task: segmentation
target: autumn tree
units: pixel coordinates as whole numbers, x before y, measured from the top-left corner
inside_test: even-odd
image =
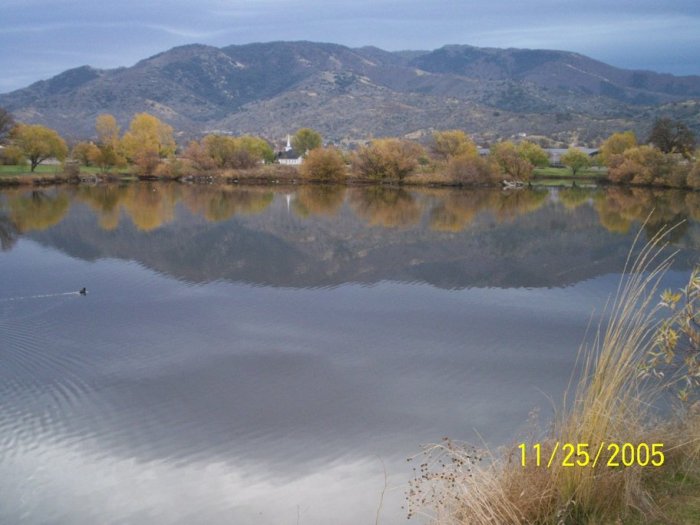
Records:
[[[16,124],[14,119],[11,113],[4,108],[0,107],[0,144],[6,142],[9,137],[11,132]]]
[[[235,159],[236,153],[236,143],[234,138],[230,136],[210,134],[204,137],[201,142],[204,147],[204,152],[213,162],[215,167],[222,169],[225,168],[231,168],[243,159]]]
[[[40,163],[47,159],[54,157],[59,160],[64,160],[67,154],[68,150],[66,143],[55,130],[46,127],[41,125],[33,125],[19,124],[13,129],[12,138],[14,144],[30,162],[32,173]]]
[[[322,143],[322,138],[320,134],[311,128],[300,128],[293,136],[291,140],[293,149],[300,154],[304,155],[308,152],[316,148],[321,147]]]
[[[687,177],[687,186],[692,189],[696,190],[700,189],[700,158],[694,164],[691,169]]]
[[[682,155],[687,158],[691,158],[695,145],[695,135],[683,122],[665,117],[656,120],[649,135],[648,142],[653,144],[664,153],[677,153]]]
[[[345,162],[340,152],[335,148],[317,148],[310,151],[299,170],[302,177],[313,180],[324,181],[336,181],[345,178],[346,172]]]
[[[502,173],[506,176],[519,181],[526,181],[531,178],[534,167],[532,163],[519,152],[517,147],[511,141],[505,141],[496,144],[491,148],[490,157],[497,163],[500,168]]]
[[[162,122],[156,117],[147,113],[138,113],[131,121],[129,129],[124,135],[121,143],[127,158],[136,164],[141,174],[151,176],[162,159],[172,156],[176,148],[172,127]]]
[[[216,168],[249,169],[264,161],[271,162],[274,158],[274,153],[270,145],[264,139],[248,135],[237,137],[211,134],[203,138],[201,143],[203,150],[198,150],[196,145],[192,144],[188,147],[187,154],[191,156],[193,161],[205,169],[209,162],[201,156],[208,157]]]
[[[424,154],[423,148],[414,142],[393,138],[386,138],[373,141],[370,145],[362,147],[353,155],[352,164],[353,170],[362,176],[377,179],[395,179],[402,180],[417,167],[419,157]]]
[[[96,119],[96,123],[95,123],[97,135],[97,140],[99,145],[108,145],[117,148],[119,143],[120,128],[114,116],[110,114],[100,114]]]
[[[120,128],[114,116],[110,114],[101,114],[96,119],[97,145],[99,149],[99,155],[92,161],[97,165],[104,170],[108,169],[115,166],[122,166],[126,164],[126,160],[122,154],[120,144]]]
[[[498,181],[500,177],[500,171],[498,163],[492,158],[487,158],[467,154],[454,157],[447,163],[447,174],[450,180],[460,184],[469,185],[487,185],[492,184]]]
[[[535,167],[547,167],[549,164],[549,157],[546,151],[539,145],[529,141],[521,141],[517,147],[517,153]]]
[[[273,149],[269,142],[260,137],[251,135],[244,135],[237,138],[239,148],[246,151],[255,159],[256,163],[263,161],[271,164],[275,159],[275,154]]]
[[[691,169],[687,163],[680,161],[675,155],[665,154],[655,147],[647,145],[642,145],[625,151],[623,155],[615,157],[609,168],[608,176],[611,181],[619,183],[628,183],[638,185],[655,185],[675,187],[683,187],[690,182],[688,176]]]
[[[194,140],[189,143],[184,152],[183,156],[191,165],[194,169],[201,171],[208,171],[216,169],[217,165],[214,159],[209,154],[206,146],[203,141],[198,141]]]
[[[446,161],[454,157],[466,155],[469,156],[477,156],[478,152],[477,147],[471,139],[464,131],[458,130],[442,131],[434,132],[430,146],[430,151],[436,158]]]
[[[602,143],[599,149],[599,158],[602,164],[606,166],[609,166],[615,155],[621,155],[626,151],[637,146],[637,138],[633,131],[627,131],[625,132],[613,133]]]
[[[591,163],[590,156],[577,148],[571,147],[561,156],[560,160],[563,165],[570,168],[574,177],[582,169],[589,167]]]
[[[14,145],[9,145],[3,147],[0,151],[0,164],[7,165],[22,165],[26,164],[26,159],[21,149]]]
[[[98,146],[97,146],[91,142],[82,141],[74,145],[71,151],[71,158],[78,161],[84,166],[88,166],[99,163],[101,152]]]

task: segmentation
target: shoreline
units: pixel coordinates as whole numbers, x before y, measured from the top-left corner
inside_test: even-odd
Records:
[[[88,185],[133,182],[176,182],[184,184],[259,186],[275,186],[336,185],[349,187],[374,186],[405,188],[419,187],[467,189],[500,188],[505,189],[503,182],[475,184],[466,184],[448,179],[443,173],[414,173],[401,180],[392,179],[382,180],[352,176],[348,176],[341,180],[328,181],[302,178],[295,168],[274,165],[260,169],[234,171],[230,170],[173,177],[139,176],[132,173],[100,173],[84,171],[78,174],[61,172],[49,173],[36,173],[0,174],[0,187],[44,186],[61,185]],[[519,189],[531,187],[565,188],[578,187],[579,182],[583,187],[591,185],[659,189],[677,189],[689,191],[699,191],[688,186],[676,187],[667,185],[616,183],[608,179],[605,174],[595,175],[588,173],[583,175],[557,174],[536,174],[528,181],[524,182]]]

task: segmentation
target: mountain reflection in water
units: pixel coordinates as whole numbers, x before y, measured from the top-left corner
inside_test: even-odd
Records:
[[[680,287],[700,254],[700,194],[615,188],[518,191],[316,186],[269,188],[133,183],[0,191],[0,389],[0,523],[372,523],[377,511],[387,469],[388,483],[380,524],[404,523],[403,491],[411,474],[404,459],[444,435],[497,445],[510,442],[535,406],[550,411],[548,396],[559,399],[590,321],[597,324],[605,301],[615,289],[633,239],[645,219],[644,238],[666,225],[685,221],[673,231],[670,248],[680,250],[665,284]],[[64,294],[86,286],[89,295]]]

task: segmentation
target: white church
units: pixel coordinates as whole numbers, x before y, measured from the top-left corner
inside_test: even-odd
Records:
[[[277,159],[280,164],[287,165],[298,165],[302,164],[303,160],[302,154],[298,153],[292,148],[290,135],[287,135],[287,143],[284,151],[277,154]]]

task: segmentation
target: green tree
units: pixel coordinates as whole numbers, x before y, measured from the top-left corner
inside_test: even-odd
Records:
[[[591,160],[588,154],[574,147],[570,147],[561,157],[561,164],[570,168],[574,176],[582,169],[589,167],[591,163]]]
[[[264,161],[269,163],[274,162],[275,158],[274,150],[267,141],[259,137],[250,135],[244,135],[237,138],[237,147],[242,150],[248,152],[255,161],[256,165],[259,161]]]
[[[447,161],[451,158],[464,155],[473,156],[478,156],[477,147],[468,135],[464,131],[458,130],[449,130],[447,131],[439,131],[433,133],[432,142],[430,145],[430,149],[434,156],[439,159]]]
[[[4,143],[9,137],[11,132],[16,124],[12,114],[5,109],[0,106],[0,144]]]
[[[13,143],[21,150],[23,154],[30,162],[32,173],[40,163],[49,158],[54,157],[59,160],[64,160],[67,154],[68,150],[66,143],[55,130],[46,127],[41,125],[33,125],[19,124],[13,129],[12,136]]]
[[[292,146],[294,150],[300,154],[304,155],[308,152],[316,148],[321,147],[322,143],[322,138],[320,134],[311,128],[301,128],[292,136]]]
[[[519,155],[536,167],[547,167],[549,164],[549,157],[546,151],[539,145],[529,141],[523,141],[518,144],[517,149]]]
[[[627,131],[623,132],[614,133],[607,138],[601,145],[599,149],[599,158],[602,164],[609,167],[612,160],[615,155],[621,155],[626,151],[637,146],[637,138],[633,131]]]
[[[665,117],[656,120],[649,136],[648,141],[665,153],[678,153],[689,159],[695,147],[695,136],[688,126],[682,122]]]

